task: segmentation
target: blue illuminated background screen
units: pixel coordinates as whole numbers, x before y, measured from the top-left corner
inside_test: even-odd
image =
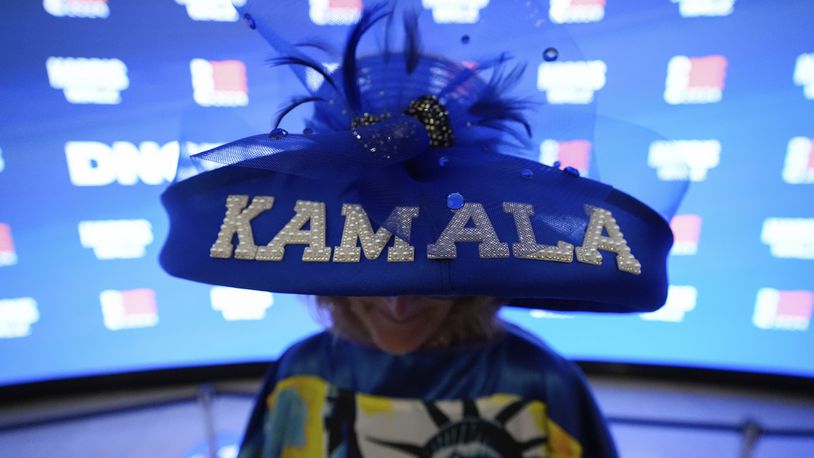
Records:
[[[0,385],[78,376],[160,368],[269,360],[298,338],[318,329],[299,297],[208,286],[171,278],[158,267],[157,257],[169,224],[158,197],[175,175],[179,151],[199,151],[224,142],[266,131],[279,105],[302,90],[289,72],[265,65],[273,51],[238,15],[227,0],[19,0],[3,2],[0,13]],[[553,0],[540,2],[541,20],[564,24],[583,54],[544,61],[545,43],[518,43],[506,32],[507,47],[540,46],[540,61],[528,63],[535,93],[552,105],[594,105],[599,114],[648,128],[662,135],[634,158],[646,158],[650,172],[662,180],[690,180],[689,190],[671,224],[677,240],[669,261],[671,284],[667,305],[657,313],[608,317],[509,309],[503,315],[531,330],[574,359],[709,368],[814,377],[814,329],[810,324],[814,299],[814,18],[814,2],[806,0]],[[301,8],[283,12],[295,24],[308,20],[321,27],[327,40],[340,40],[363,6],[361,0],[304,0]],[[415,4],[441,30],[466,32],[467,26],[489,16],[496,0],[424,0]],[[535,126],[540,161],[589,169],[594,148],[591,138],[546,138],[544,126]],[[513,17],[498,19],[510,30]],[[433,40],[433,29],[425,31],[425,40]]]

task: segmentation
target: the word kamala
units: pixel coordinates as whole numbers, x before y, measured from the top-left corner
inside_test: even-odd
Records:
[[[260,214],[272,208],[275,198],[271,196],[255,196],[248,205],[249,195],[229,195],[226,201],[226,213],[217,238],[210,250],[210,257],[263,261],[282,261],[288,244],[305,244],[302,260],[308,262],[360,262],[362,251],[368,260],[377,260],[392,237],[396,239],[387,252],[387,262],[414,262],[415,247],[383,227],[374,232],[369,219],[363,208],[355,204],[343,204],[342,214],[345,218],[341,244],[333,248],[326,246],[326,208],[324,202],[298,200],[295,205],[295,214],[267,245],[259,246],[255,244],[251,221]],[[595,207],[589,209],[590,217],[581,247],[559,240],[556,245],[545,245],[537,243],[531,224],[531,217],[534,213],[532,205],[523,203],[503,202],[502,207],[505,212],[513,215],[519,242],[512,244],[511,256],[522,259],[571,263],[575,257],[578,262],[595,265],[602,265],[601,249],[615,254],[618,269],[631,274],[641,274],[641,265],[631,252],[616,221],[610,211]],[[427,258],[434,260],[457,259],[457,242],[477,242],[481,259],[510,258],[509,244],[500,241],[481,203],[469,202],[453,212],[450,220],[436,241],[426,246]],[[388,227],[396,227],[408,240],[413,220],[419,216],[419,207],[395,207],[388,219]],[[237,246],[232,246],[235,234],[238,240]],[[309,229],[303,230],[306,224],[310,224]]]

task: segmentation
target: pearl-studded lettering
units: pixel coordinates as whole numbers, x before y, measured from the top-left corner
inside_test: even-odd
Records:
[[[288,244],[306,244],[302,260],[308,262],[360,262],[362,251],[368,260],[377,260],[392,237],[396,240],[388,249],[387,262],[414,262],[416,249],[409,243],[413,220],[419,217],[419,207],[395,207],[384,225],[374,232],[369,217],[359,204],[343,204],[342,213],[345,218],[341,244],[333,249],[326,245],[326,207],[324,202],[298,200],[295,204],[295,214],[265,247],[255,245],[251,221],[274,206],[275,198],[271,196],[254,196],[249,206],[249,195],[229,195],[226,200],[226,213],[216,240],[210,248],[210,258],[268,261],[282,261]],[[559,240],[556,245],[538,244],[532,227],[533,205],[516,202],[502,202],[503,210],[513,216],[519,242],[512,244],[511,256],[521,259],[570,263],[576,258],[579,263],[602,266],[603,257],[599,250],[615,253],[617,267],[620,271],[636,275],[642,274],[642,266],[631,251],[617,222],[610,211],[598,207],[586,206],[589,219],[582,245],[575,248],[572,244]],[[501,242],[482,204],[475,202],[467,202],[453,212],[453,216],[435,243],[427,245],[427,259],[457,259],[457,242],[478,242],[479,257],[485,259],[509,258],[508,243]],[[388,228],[396,230],[400,236],[395,236]],[[466,227],[471,220],[474,227]],[[302,229],[310,223],[309,230]],[[233,244],[236,235],[237,247]]]
[[[508,244],[500,241],[481,203],[464,203],[460,209],[454,210],[454,215],[438,239],[435,244],[427,244],[427,259],[455,259],[457,255],[456,242],[479,242],[479,257],[484,258],[509,258]],[[476,227],[465,227],[471,219]]]
[[[268,245],[258,248],[255,259],[261,261],[281,261],[284,256],[286,246],[290,244],[305,244],[309,245],[304,249],[302,260],[308,262],[329,262],[331,257],[331,248],[326,246],[325,206],[324,202],[317,202],[298,200],[295,204],[295,215],[272,240]],[[310,221],[310,230],[301,229]]]
[[[595,207],[586,207],[590,217],[582,246],[576,248],[576,257],[579,262],[596,265],[602,265],[602,255],[597,250],[601,249],[615,253],[618,270],[637,275],[642,273],[640,262],[633,255],[615,219],[610,211]],[[607,237],[602,235],[603,229],[608,233]]]
[[[244,195],[229,195],[226,204],[227,211],[220,229],[217,239],[210,249],[210,257],[226,259],[232,257],[233,249],[232,239],[236,233],[238,240],[238,245],[234,252],[234,258],[239,259],[254,259],[258,248],[254,243],[251,220],[263,212],[272,208],[274,201],[274,197],[268,196],[257,196],[252,199],[251,205],[247,208],[248,196]]]
[[[573,253],[574,247],[572,244],[559,240],[556,246],[538,244],[532,228],[530,218],[534,213],[533,206],[529,204],[512,202],[503,202],[503,208],[505,212],[513,214],[519,240],[519,242],[512,244],[512,253],[515,258],[550,261],[569,263],[573,262]]]
[[[359,205],[353,204],[343,204],[342,213],[345,218],[345,225],[343,231],[341,245],[334,248],[333,262],[360,262],[362,249],[368,261],[377,259],[393,234],[384,227],[380,227],[374,234],[369,219],[363,208]],[[387,219],[398,225],[400,231],[409,237],[412,221],[419,213],[419,207],[396,207]],[[388,249],[387,262],[413,262],[415,251],[414,247],[400,237],[395,237],[394,245]],[[357,245],[357,238],[361,244],[361,249]]]

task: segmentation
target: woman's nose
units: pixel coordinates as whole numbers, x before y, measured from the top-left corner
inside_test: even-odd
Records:
[[[395,318],[399,320],[409,317],[412,312],[414,307],[415,297],[413,296],[395,296],[389,298],[387,305],[389,313]]]

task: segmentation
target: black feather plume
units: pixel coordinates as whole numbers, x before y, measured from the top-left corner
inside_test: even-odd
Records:
[[[392,30],[395,14],[389,14],[386,19],[384,29],[383,52],[385,62],[389,62],[390,57],[391,53],[392,41]]]
[[[451,92],[453,92],[458,88],[474,77],[478,76],[481,72],[503,64],[513,58],[507,53],[501,53],[498,57],[478,62],[474,68],[465,67],[461,68],[439,93],[437,97],[442,98]]]
[[[304,97],[302,98],[294,99],[286,106],[279,111],[277,115],[276,119],[274,123],[274,128],[278,128],[282,120],[286,115],[299,106],[306,103],[315,102],[324,102],[326,99],[319,97]]]
[[[293,45],[299,48],[312,48],[321,51],[327,55],[334,57],[338,56],[338,50],[334,47],[327,43],[316,39],[312,39],[312,40],[296,43]]]
[[[420,60],[421,46],[420,34],[418,28],[418,13],[413,10],[405,12],[403,19],[404,23],[405,38],[404,49],[405,66],[408,75],[413,73]]]
[[[291,56],[282,56],[269,59],[266,62],[273,67],[285,65],[299,65],[308,67],[314,70],[320,74],[328,84],[336,90],[338,90],[335,82],[326,68],[322,65],[307,58]]]
[[[480,97],[469,107],[468,112],[478,118],[475,124],[507,132],[520,141],[525,142],[520,134],[506,125],[507,121],[521,124],[528,138],[532,137],[531,126],[522,113],[534,106],[533,102],[517,98],[506,97],[505,95],[521,78],[525,70],[525,65],[518,65],[506,72],[499,66],[495,69],[486,88],[482,92]]]
[[[356,25],[352,28],[348,37],[343,57],[342,66],[343,86],[348,107],[354,114],[359,114],[361,110],[361,94],[357,79],[358,77],[356,57],[356,51],[362,36],[378,21],[392,14],[392,10],[385,8],[388,4],[382,3],[365,10]]]

